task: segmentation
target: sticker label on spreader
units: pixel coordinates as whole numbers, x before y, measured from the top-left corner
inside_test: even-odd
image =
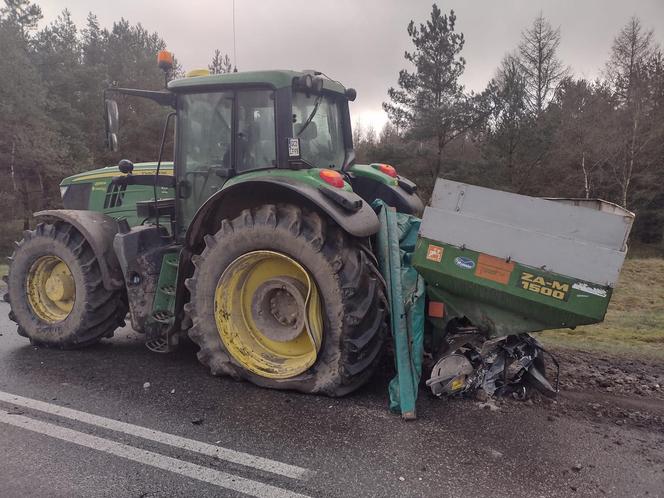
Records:
[[[548,275],[540,275],[529,272],[522,272],[518,281],[517,285],[525,290],[561,301],[567,301],[569,295],[570,287],[569,283],[560,281],[552,278]]]
[[[514,262],[508,262],[501,258],[499,258],[485,254],[480,254],[478,258],[477,268],[475,272],[475,276],[504,285],[508,284],[514,268]]]
[[[466,270],[470,270],[474,268],[475,266],[475,262],[470,258],[462,256],[457,256],[454,260],[455,265],[461,268]]]
[[[427,252],[426,259],[432,261],[437,262],[441,262],[444,250],[445,248],[431,244],[428,247]]]
[[[607,290],[603,288],[591,285],[584,282],[577,282],[572,285],[573,289],[589,294],[591,294],[603,298],[607,298]]]

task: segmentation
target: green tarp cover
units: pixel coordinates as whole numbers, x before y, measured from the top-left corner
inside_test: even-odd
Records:
[[[377,238],[377,251],[381,272],[386,282],[391,313],[390,317],[397,376],[392,379],[389,385],[390,410],[401,414],[405,419],[416,418],[416,403],[418,388],[422,367],[424,324],[425,292],[424,280],[411,265],[411,260],[417,238],[421,220],[414,216],[398,213],[392,208],[377,200],[373,206],[378,214],[381,225]]]

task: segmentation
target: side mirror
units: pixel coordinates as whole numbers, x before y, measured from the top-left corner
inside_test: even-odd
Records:
[[[105,104],[105,119],[107,142],[108,148],[112,151],[118,151],[118,141],[117,136],[119,128],[119,113],[117,103],[115,100],[110,99],[106,99]]]
[[[118,168],[122,174],[131,174],[134,168],[134,167],[133,163],[129,160],[127,159],[123,159],[119,161],[118,166]]]

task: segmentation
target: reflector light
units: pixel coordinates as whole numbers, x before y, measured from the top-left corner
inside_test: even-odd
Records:
[[[465,382],[465,375],[459,375],[452,380],[450,384],[450,387],[452,391],[456,391],[460,389],[464,386]]]
[[[443,318],[445,313],[444,302],[430,301],[428,308],[428,315],[433,318]]]
[[[340,173],[334,170],[328,170],[321,170],[319,173],[320,178],[327,183],[332,186],[338,188],[343,188],[344,184],[344,180]]]
[[[396,178],[397,174],[396,170],[393,166],[386,164],[380,164],[379,169],[381,172],[391,177]]]

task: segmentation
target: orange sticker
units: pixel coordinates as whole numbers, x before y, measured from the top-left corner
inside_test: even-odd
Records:
[[[428,246],[426,259],[432,261],[437,262],[441,262],[444,250],[445,248],[429,244],[431,245]]]
[[[477,277],[493,281],[505,285],[509,283],[510,277],[515,265],[514,262],[506,262],[504,259],[498,258],[484,254],[480,254],[478,259],[477,266],[475,273]]]
[[[428,308],[428,315],[433,318],[444,318],[444,302],[430,301]]]

